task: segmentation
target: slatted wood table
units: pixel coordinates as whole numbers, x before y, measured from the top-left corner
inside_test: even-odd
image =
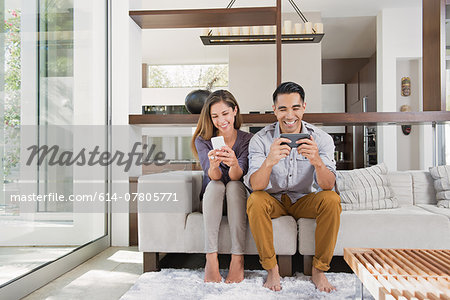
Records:
[[[417,299],[450,300],[450,250],[399,249],[353,248],[344,248],[344,258],[347,263],[352,269],[370,293],[377,299]]]

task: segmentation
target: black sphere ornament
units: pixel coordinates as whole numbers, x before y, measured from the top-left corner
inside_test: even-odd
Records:
[[[211,93],[210,91],[206,90],[194,90],[187,95],[185,99],[185,105],[187,110],[192,114],[200,114],[201,111],[206,100]]]

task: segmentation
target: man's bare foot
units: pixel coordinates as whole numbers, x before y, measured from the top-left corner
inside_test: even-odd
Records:
[[[218,257],[217,253],[208,253],[206,254],[206,258],[205,273],[204,282],[221,282],[222,278],[219,272],[219,266]]]
[[[225,283],[238,283],[244,280],[244,256],[242,255],[234,255],[232,254],[231,262],[230,263],[229,272],[225,281]]]
[[[312,275],[311,279],[315,285],[318,290],[330,293],[332,291],[337,289],[329,283],[323,271],[315,268],[316,267],[312,267]]]
[[[265,282],[263,286],[273,291],[280,291],[281,289],[280,278],[278,266],[277,264],[275,267],[269,270],[267,270],[268,274]]]

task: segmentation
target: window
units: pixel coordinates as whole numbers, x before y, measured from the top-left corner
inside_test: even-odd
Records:
[[[199,88],[224,87],[228,86],[228,64],[211,64],[207,65],[148,65],[147,87],[152,88]]]

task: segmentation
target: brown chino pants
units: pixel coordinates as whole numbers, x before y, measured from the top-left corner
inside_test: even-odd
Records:
[[[315,254],[313,260],[313,266],[318,269],[323,271],[327,271],[333,255],[340,223],[340,215],[341,211],[340,198],[338,194],[332,191],[323,191],[316,193],[311,193],[302,197],[292,204],[290,198],[285,194],[282,195],[281,202],[266,192],[264,191],[256,191],[251,194],[247,202],[247,211],[250,228],[256,244],[260,259],[260,262],[264,269],[268,270],[273,268],[277,264],[273,241],[273,231],[271,219],[286,215],[291,215],[297,220],[300,218],[312,218],[316,219],[315,241]]]

